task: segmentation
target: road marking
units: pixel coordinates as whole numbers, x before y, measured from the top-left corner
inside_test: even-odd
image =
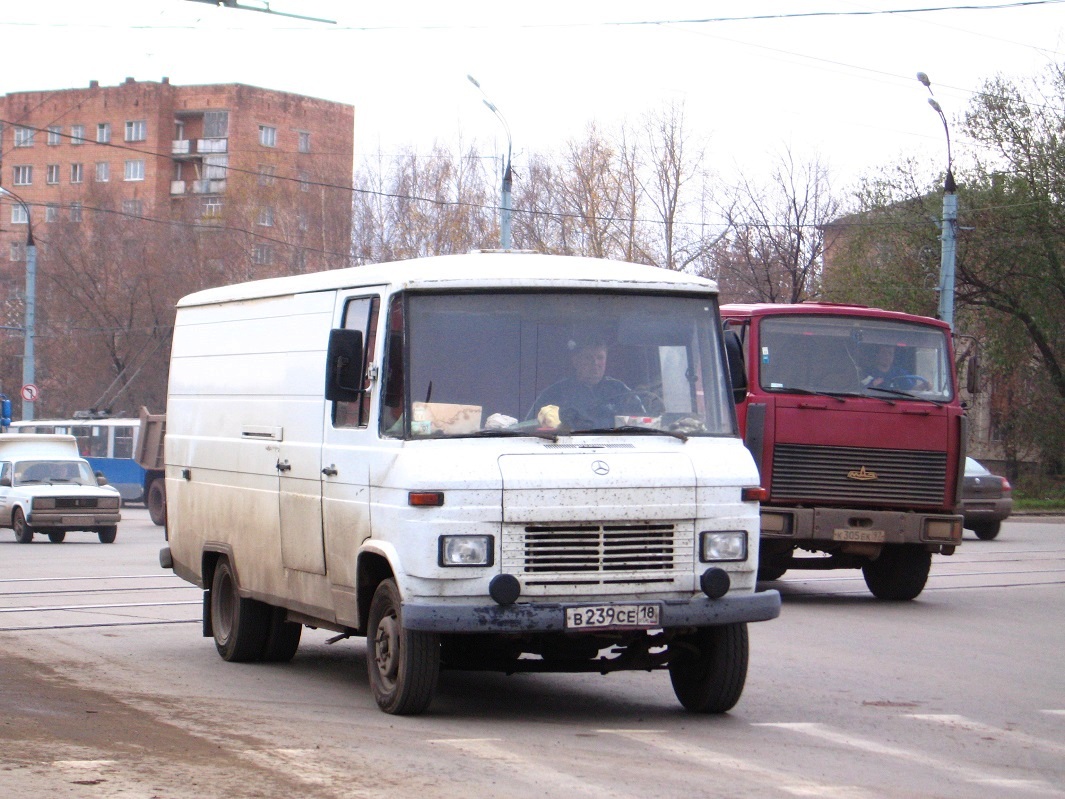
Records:
[[[1041,748],[1048,751],[1058,753],[1065,753],[1065,745],[1035,737],[1024,733],[1002,728],[998,728],[975,721],[959,715],[947,714],[909,714],[910,718],[930,722],[996,739],[1007,739],[1026,746]]]
[[[1047,714],[1058,715],[1065,715],[1065,709],[1046,709],[1039,711]]]
[[[70,605],[62,606],[33,606],[0,608],[0,613],[35,612],[77,610],[126,608],[147,607],[158,607],[202,605],[202,600],[159,602],[99,604]]]
[[[1036,780],[1001,778],[993,774],[965,765],[945,761],[940,757],[926,754],[861,738],[853,734],[833,730],[817,723],[756,723],[751,726],[772,727],[807,735],[842,747],[906,761],[935,770],[945,772],[970,783],[1031,791],[1061,793],[1044,781]]]
[[[591,783],[586,776],[575,776],[559,771],[543,762],[517,754],[499,743],[500,739],[490,738],[464,738],[460,739],[432,739],[427,742],[453,747],[501,768],[507,772],[509,780],[516,778],[542,790],[544,795],[561,796],[616,797],[620,799],[637,799],[637,795],[620,792],[612,786]],[[521,793],[515,790],[511,793]]]
[[[766,767],[750,760],[661,737],[658,731],[603,729],[599,733],[611,734],[637,741],[642,745],[648,745],[668,754],[700,765],[734,774],[741,774],[772,788],[772,792],[780,791],[796,796],[829,797],[836,799],[861,799],[875,795],[856,786],[833,785],[808,779],[783,771]]]

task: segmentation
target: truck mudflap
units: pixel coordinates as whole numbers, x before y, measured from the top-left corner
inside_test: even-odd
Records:
[[[442,633],[489,633],[582,632],[567,625],[567,608],[578,608],[586,606],[628,608],[634,605],[655,605],[659,607],[659,617],[654,629],[665,629],[681,627],[708,627],[735,623],[771,620],[780,615],[781,599],[778,591],[769,590],[751,594],[727,595],[717,599],[699,596],[689,600],[632,600],[604,603],[583,602],[561,603],[517,603],[509,605],[487,604],[467,605],[404,603],[401,609],[404,627],[411,630]],[[596,628],[588,631],[600,631],[604,628]]]

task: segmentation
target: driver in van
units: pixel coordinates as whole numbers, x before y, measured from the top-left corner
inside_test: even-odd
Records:
[[[557,406],[560,423],[572,429],[613,429],[617,415],[646,415],[641,399],[623,382],[606,376],[608,349],[606,343],[599,339],[583,343],[569,342],[573,375],[550,386],[539,395],[527,417],[535,420],[543,407]]]

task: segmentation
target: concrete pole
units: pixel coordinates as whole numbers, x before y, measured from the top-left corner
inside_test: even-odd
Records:
[[[952,173],[948,171],[944,187],[942,214],[941,245],[941,262],[938,313],[938,317],[949,324],[953,330],[954,309],[956,237],[958,203],[954,179]]]

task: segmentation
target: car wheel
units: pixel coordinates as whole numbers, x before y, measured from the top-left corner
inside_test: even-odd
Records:
[[[1000,531],[1001,525],[1001,521],[993,521],[989,522],[983,522],[973,523],[971,528],[980,540],[992,540],[997,537]]]
[[[111,526],[107,527],[101,528],[98,531],[98,536],[101,543],[108,544],[112,543],[116,540],[117,534],[117,526]]]
[[[20,508],[16,508],[13,513],[12,524],[13,531],[17,542],[27,544],[32,542],[34,531],[29,525],[26,520],[23,512]]]
[[[61,543],[65,540],[66,532],[64,531],[59,531],[57,532],[49,532],[48,534],[49,540],[53,543]]]

